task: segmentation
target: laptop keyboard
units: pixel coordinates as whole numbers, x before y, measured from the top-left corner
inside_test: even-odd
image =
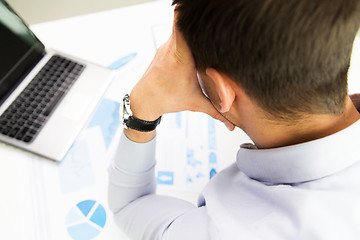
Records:
[[[0,117],[0,133],[9,137],[28,143],[32,142],[57,105],[64,96],[72,84],[76,81],[83,70],[84,66],[60,56],[54,55],[39,72],[23,91]]]

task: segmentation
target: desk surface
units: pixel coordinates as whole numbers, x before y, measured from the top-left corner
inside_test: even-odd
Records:
[[[117,71],[117,77],[109,89],[93,118],[82,132],[65,158],[61,163],[55,163],[4,144],[0,144],[0,171],[2,195],[0,202],[1,215],[0,220],[1,238],[8,239],[71,239],[71,236],[82,236],[85,240],[92,234],[97,235],[97,239],[127,239],[113,223],[111,214],[107,207],[107,166],[116,146],[122,128],[116,120],[121,97],[130,90],[146,69],[159,45],[170,35],[173,11],[169,1],[158,1],[152,3],[123,8],[30,26],[47,47],[56,49],[107,67],[123,56],[136,55],[131,61]],[[211,121],[207,116],[188,113],[170,115],[159,130],[159,141],[158,158],[162,159],[173,153],[162,148],[169,139],[168,129],[179,127],[179,123],[191,118],[196,120],[197,126],[207,126],[198,133],[198,140],[206,142],[206,145],[197,145],[191,149],[185,146],[181,153],[193,156],[193,165],[204,164],[201,159],[208,159],[207,154],[221,153],[216,166],[209,167],[220,169],[234,161],[239,144],[249,141],[248,137],[240,130],[230,133],[220,124]],[[208,178],[191,185],[191,191],[185,191],[186,181],[179,184],[171,178],[158,178],[160,192],[183,198],[195,203],[197,194]],[[351,93],[360,92],[360,81],[354,81],[360,78],[360,44],[356,43],[354,50],[349,84]],[[184,169],[184,165],[179,165],[164,161],[160,165],[160,171],[170,173],[179,169]],[[185,131],[177,129],[177,137],[186,142]],[[216,142],[207,141],[210,135],[216,134]],[[187,178],[193,174],[194,169],[190,169]],[[172,146],[176,146],[180,142],[175,142]],[[201,154],[198,149],[205,149]]]

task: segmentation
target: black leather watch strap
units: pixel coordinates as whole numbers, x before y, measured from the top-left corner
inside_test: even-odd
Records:
[[[149,132],[155,130],[158,125],[159,125],[161,121],[161,117],[154,121],[147,121],[139,119],[133,116],[129,116],[128,120],[124,122],[125,124],[128,128],[143,132]]]
[[[130,106],[130,98],[128,94],[126,94],[123,99],[123,109],[122,120],[124,127],[128,129],[128,128],[143,132],[149,132],[155,130],[158,125],[160,124],[161,120],[161,115],[159,118],[154,121],[148,121],[136,118],[137,117],[132,116],[132,112]]]

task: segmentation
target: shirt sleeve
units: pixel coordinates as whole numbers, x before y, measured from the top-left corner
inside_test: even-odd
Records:
[[[156,138],[149,142],[140,144],[130,141],[123,132],[117,152],[109,167],[109,177],[108,198],[110,210],[114,213],[114,218],[117,225],[132,239],[139,239],[143,240],[148,239],[162,239],[169,235],[169,226],[179,224],[173,224],[177,219],[181,218],[187,213],[196,211],[198,208],[186,201],[166,196],[156,195],[155,166],[155,154]]]
[[[117,151],[108,169],[109,175],[108,198],[110,210],[115,213],[119,212],[122,208],[132,201],[145,195],[151,194],[155,193],[156,188],[155,177],[155,148],[156,140],[154,139],[149,142],[140,144],[131,141],[122,133]]]

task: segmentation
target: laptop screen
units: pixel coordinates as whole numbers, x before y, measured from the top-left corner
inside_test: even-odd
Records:
[[[0,0],[0,104],[4,101],[9,94],[13,91],[23,78],[40,59],[43,55],[44,51],[44,46],[36,37],[21,19],[4,0]]]

